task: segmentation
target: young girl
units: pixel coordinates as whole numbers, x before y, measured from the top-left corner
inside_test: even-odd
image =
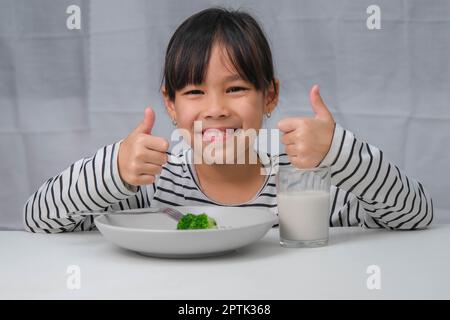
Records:
[[[228,141],[237,137],[248,129],[260,130],[264,116],[268,117],[277,105],[279,94],[279,81],[275,78],[270,47],[257,22],[247,13],[214,8],[202,11],[190,17],[180,25],[170,40],[166,53],[162,91],[166,108],[175,126],[188,134],[186,140],[191,147],[177,153],[168,152],[169,143],[166,139],[151,135],[156,116],[151,108],[146,109],[142,123],[123,140],[99,149],[92,157],[81,159],[59,174],[48,180],[29,198],[24,207],[24,226],[27,231],[51,233],[92,230],[96,229],[92,216],[68,216],[68,213],[84,210],[103,210],[188,205],[211,205],[267,208],[277,214],[276,190],[274,165],[291,165],[301,169],[319,166],[331,166],[332,180],[329,226],[360,226],[368,228],[417,229],[428,227],[433,219],[433,207],[431,198],[422,184],[408,177],[393,164],[388,162],[379,149],[355,138],[354,134],[335,123],[332,115],[320,97],[318,86],[314,86],[310,93],[311,104],[315,114],[314,118],[285,118],[278,123],[286,153],[278,155],[256,153],[256,163],[248,161],[255,152],[247,142],[244,146],[245,163],[197,163],[192,160],[197,156],[203,157],[201,150],[193,143],[195,138],[200,138],[202,148],[215,141],[211,137],[232,129],[231,134],[220,136]],[[196,132],[195,122],[200,123],[202,130]],[[261,174],[261,167],[267,168],[268,174]],[[263,166],[263,157],[271,161]]]

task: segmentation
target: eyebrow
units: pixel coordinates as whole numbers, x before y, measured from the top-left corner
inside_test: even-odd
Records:
[[[224,78],[224,82],[230,82],[238,80],[243,80],[244,82],[244,79],[238,74],[235,74],[228,76]]]
[[[232,75],[225,77],[224,81],[227,82],[229,82],[237,80],[242,80],[241,76],[237,74],[233,74],[235,75]]]

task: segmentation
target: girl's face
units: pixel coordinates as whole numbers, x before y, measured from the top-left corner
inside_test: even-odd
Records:
[[[171,118],[177,121],[178,128],[187,130],[190,134],[190,145],[194,147],[193,138],[200,139],[204,147],[215,140],[211,137],[218,133],[214,129],[222,130],[224,139],[235,138],[224,134],[231,131],[225,129],[249,129],[260,130],[264,114],[273,110],[277,104],[278,98],[272,86],[265,92],[256,90],[252,84],[240,78],[231,63],[225,49],[218,45],[214,45],[212,51],[204,83],[200,85],[189,85],[176,92],[174,101],[169,100],[167,94],[163,91],[165,104]],[[202,132],[196,130],[201,122]],[[194,131],[194,124],[198,121]]]

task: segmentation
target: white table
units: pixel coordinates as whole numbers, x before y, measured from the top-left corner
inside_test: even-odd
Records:
[[[107,299],[317,299],[340,298],[344,299],[417,298],[450,299],[450,225],[441,224],[422,231],[367,230],[359,228],[331,228],[329,246],[311,249],[289,249],[280,247],[278,240],[278,229],[273,229],[261,240],[230,255],[212,258],[184,260],[150,258],[122,249],[107,241],[97,232],[87,232],[47,235],[13,231],[0,231],[0,299],[45,299],[49,298],[68,299],[92,298]],[[380,272],[381,289],[367,289],[367,278],[374,275],[366,273],[369,265],[378,265]],[[75,275],[66,273],[69,265],[77,265],[80,269],[80,289],[68,289],[67,280]]]

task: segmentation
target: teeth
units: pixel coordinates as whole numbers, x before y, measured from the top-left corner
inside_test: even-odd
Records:
[[[209,140],[214,140],[219,137],[221,137],[225,135],[230,136],[235,136],[239,135],[242,129],[240,128],[230,128],[222,129],[210,128],[212,129],[207,129],[203,131],[203,139],[204,141]]]
[[[230,131],[235,132],[242,130],[238,128],[230,128],[222,129],[210,128],[212,129],[207,129],[203,131],[203,134],[207,132],[215,132],[219,131],[225,133]]]

